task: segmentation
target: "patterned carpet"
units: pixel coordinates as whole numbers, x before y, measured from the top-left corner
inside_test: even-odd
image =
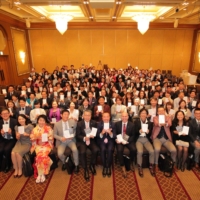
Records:
[[[130,171],[127,173],[128,177],[124,179],[119,165],[113,165],[112,175],[110,178],[106,177],[102,178],[102,166],[96,166],[97,174],[95,177],[90,174],[90,181],[86,182],[83,177],[83,169],[80,169],[80,173],[77,175],[69,175],[61,170],[61,163],[59,163],[59,168],[50,172],[45,182],[41,184],[36,184],[34,177],[27,178],[23,177],[19,179],[13,179],[13,171],[6,174],[0,172],[0,199],[3,200],[46,200],[56,199],[61,200],[131,200],[184,200],[200,200],[200,172],[195,169],[183,172],[179,171],[170,178],[165,177],[162,172],[157,173],[156,179],[151,176],[148,169],[144,169],[144,178],[139,177],[137,170],[134,173]]]

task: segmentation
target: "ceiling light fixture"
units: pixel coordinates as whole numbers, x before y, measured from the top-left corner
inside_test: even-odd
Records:
[[[21,2],[17,1],[15,1],[14,4],[17,5],[21,5]]]
[[[184,6],[186,6],[190,3],[186,1],[185,1],[181,4]]]
[[[68,22],[74,18],[70,15],[63,13],[59,13],[61,14],[53,14],[49,17],[54,21],[55,21],[56,27],[57,30],[63,35],[67,29],[68,27]]]
[[[132,17],[133,20],[137,22],[137,25],[138,29],[142,35],[149,29],[149,25],[150,21],[154,20],[156,17],[155,15],[142,13],[140,14],[138,14]]]
[[[117,1],[116,4],[121,4],[122,2],[121,1]]]
[[[89,4],[89,2],[87,1],[83,1],[83,4]]]

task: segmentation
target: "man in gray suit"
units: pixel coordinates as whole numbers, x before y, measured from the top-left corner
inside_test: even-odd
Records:
[[[56,140],[56,145],[59,159],[61,160],[63,164],[62,168],[63,172],[66,168],[65,160],[66,158],[64,154],[66,146],[67,147],[68,147],[72,150],[75,166],[74,174],[79,172],[79,164],[78,151],[76,146],[75,135],[77,123],[73,120],[68,120],[69,116],[69,111],[67,110],[63,110],[61,114],[62,119],[54,124],[54,137]]]

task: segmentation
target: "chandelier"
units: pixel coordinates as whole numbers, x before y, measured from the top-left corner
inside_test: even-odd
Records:
[[[137,22],[137,25],[138,29],[142,35],[149,29],[149,25],[150,21],[154,20],[156,17],[155,15],[149,14],[138,14],[132,17],[132,19]]]
[[[54,21],[55,21],[56,27],[57,30],[63,35],[67,29],[68,27],[68,22],[74,18],[70,15],[66,15],[68,14],[60,13],[62,14],[54,14],[49,17]]]

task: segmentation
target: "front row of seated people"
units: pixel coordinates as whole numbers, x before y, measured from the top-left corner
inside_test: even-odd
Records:
[[[102,174],[104,178],[106,176],[111,177],[111,170],[114,148],[116,147],[118,160],[122,169],[122,174],[125,179],[127,176],[123,156],[124,147],[128,148],[130,152],[131,168],[134,172],[134,166],[135,156],[137,155],[138,174],[143,177],[142,161],[143,147],[149,152],[149,169],[152,176],[154,176],[158,170],[158,161],[161,145],[165,146],[170,153],[174,163],[176,163],[174,170],[181,169],[181,171],[185,171],[185,163],[188,156],[188,151],[189,143],[194,146],[195,163],[195,167],[199,169],[200,143],[200,108],[194,109],[194,118],[189,123],[185,120],[185,116],[184,112],[180,110],[176,112],[173,122],[169,116],[165,115],[165,109],[162,107],[157,107],[157,116],[153,117],[153,122],[150,121],[148,111],[143,107],[139,112],[139,118],[132,122],[128,120],[129,116],[125,110],[121,114],[121,120],[116,122],[111,121],[111,117],[109,112],[103,112],[101,121],[97,124],[96,121],[91,120],[92,114],[91,110],[83,110],[83,119],[77,123],[77,121],[71,118],[68,110],[61,110],[61,119],[54,124],[54,129],[49,126],[46,115],[42,114],[37,117],[35,127],[29,123],[28,117],[24,114],[19,114],[17,119],[11,118],[8,108],[2,109],[1,114],[0,128],[1,132],[0,139],[0,163],[2,166],[3,157],[5,156],[6,166],[4,170],[5,173],[9,171],[13,162],[14,174],[14,178],[20,178],[22,175],[22,163],[23,155],[29,151],[36,154],[35,163],[38,172],[38,176],[35,183],[45,182],[45,177],[49,172],[52,161],[48,156],[54,147],[54,139],[56,139],[57,154],[62,163],[62,170],[66,170],[66,157],[64,154],[66,146],[71,149],[75,166],[74,173],[79,173],[79,155],[81,164],[84,169],[84,176],[85,180],[89,180],[89,170],[94,176],[96,172],[95,166],[99,150],[103,167]],[[86,156],[87,147],[91,152],[91,156],[89,165],[89,169]],[[185,133],[179,134],[183,129],[183,126],[189,126],[189,134]],[[164,116],[161,123],[160,116]]]

